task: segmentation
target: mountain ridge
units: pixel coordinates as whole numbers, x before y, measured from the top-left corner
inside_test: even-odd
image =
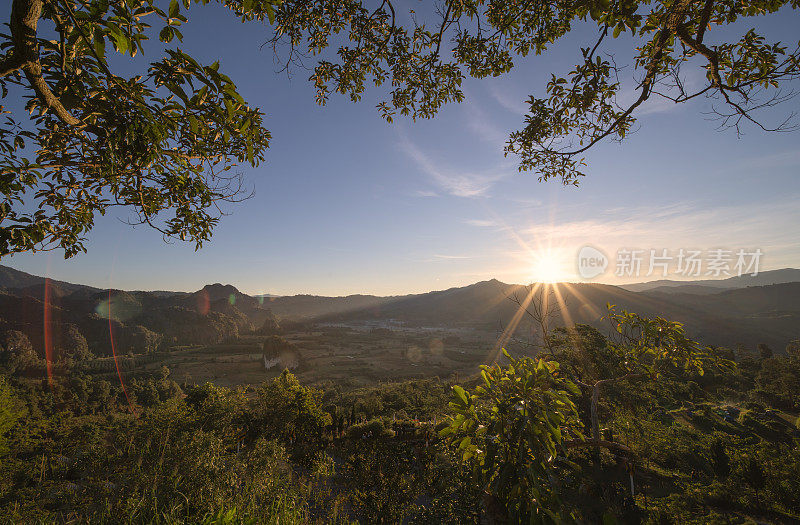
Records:
[[[603,283],[557,283],[561,284],[600,284],[617,287],[633,292],[658,291],[687,287],[681,291],[689,291],[694,287],[703,287],[696,293],[704,293],[712,288],[718,291],[755,286],[800,282],[800,269],[794,268],[761,271],[755,276],[746,275],[729,277],[724,279],[706,279],[682,281],[665,279],[618,285]],[[289,298],[340,300],[360,298],[367,298],[387,300],[446,291],[482,284],[497,284],[523,286],[510,283],[504,283],[495,278],[446,289],[409,294],[381,295],[358,293],[336,296],[328,296],[308,293],[289,295],[259,294],[250,295],[240,291],[233,284],[210,283],[193,292],[161,290],[124,290],[132,293],[136,292],[147,293],[165,297],[173,295],[193,295],[205,290],[218,299],[223,297],[222,292],[239,294],[265,302]],[[88,289],[94,291],[109,290],[88,285],[56,280],[35,275],[0,264],[0,289],[18,289],[44,283],[46,279],[50,285],[60,287],[65,291],[71,292],[80,289]]]
[[[800,282],[800,269],[790,268],[779,269],[760,272],[754,276],[748,274],[739,276],[734,276],[722,279],[676,280],[665,279],[621,285],[620,287],[630,291],[638,292],[661,288],[672,288],[688,286],[700,286],[725,289],[740,288],[751,286],[762,286],[792,282]]]
[[[234,285],[217,283],[207,285],[195,292],[170,295],[166,293],[112,291],[54,281],[47,301],[65,310],[65,318],[76,312],[97,315],[110,308],[121,322],[141,323],[146,328],[169,334],[177,330],[170,341],[194,341],[191,331],[170,325],[170,319],[201,330],[203,319],[212,319],[218,326],[217,335],[203,335],[202,339],[219,340],[228,334],[283,322],[324,323],[357,323],[393,320],[412,326],[450,326],[494,330],[509,323],[518,313],[518,306],[508,298],[516,294],[524,300],[526,287],[491,279],[464,286],[413,294],[384,297],[360,294],[337,297],[302,295],[275,297],[254,297],[240,292]],[[684,323],[691,336],[707,344],[734,346],[740,344],[753,348],[762,341],[781,349],[791,340],[800,339],[800,282],[730,288],[712,288],[715,293],[691,293],[698,288],[671,287],[668,294],[660,287],[636,292],[625,287],[599,283],[560,283],[552,288],[562,304],[553,326],[583,323],[600,327],[607,302],[647,316],[660,316]],[[28,306],[39,313],[44,296],[44,278],[23,273],[0,272],[0,276],[11,275],[11,284],[25,285],[16,289],[7,288],[9,281],[0,281],[7,295],[0,303],[17,304],[10,296],[29,296]],[[765,279],[784,278],[798,269],[788,273],[783,270]]]

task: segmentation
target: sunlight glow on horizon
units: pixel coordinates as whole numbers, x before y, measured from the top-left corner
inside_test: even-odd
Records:
[[[548,249],[546,252],[536,255],[533,266],[531,270],[531,281],[538,283],[546,283],[551,284],[565,281],[568,277],[564,269],[564,262],[561,257]]]

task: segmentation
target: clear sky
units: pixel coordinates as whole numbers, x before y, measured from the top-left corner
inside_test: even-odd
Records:
[[[588,176],[578,188],[538,182],[533,174],[517,174],[515,158],[502,156],[503,144],[509,132],[521,127],[525,98],[532,93],[542,94],[551,72],[567,74],[594,33],[582,27],[544,56],[521,60],[511,75],[495,79],[465,82],[466,102],[445,107],[435,120],[414,123],[400,118],[388,125],[374,108],[381,92],[369,92],[359,104],[334,95],[327,106],[317,107],[307,71],[296,70],[291,78],[278,73],[270,48],[261,48],[269,33],[259,24],[242,25],[233,15],[215,6],[192,7],[182,48],[204,62],[218,60],[249,102],[262,107],[273,138],[266,162],[256,169],[241,168],[256,192],[254,198],[228,209],[211,242],[197,253],[190,244],[165,244],[155,230],[123,224],[124,212],[98,217],[86,253],[65,261],[59,252],[11,256],[0,263],[35,274],[102,287],[193,291],[211,282],[229,283],[248,293],[345,295],[350,293],[403,294],[458,286],[492,278],[519,283],[545,278],[577,280],[577,251],[586,244],[599,248],[611,259],[608,271],[594,280],[611,283],[650,280],[662,275],[646,276],[649,251],[710,250],[761,250],[760,270],[800,266],[800,133],[769,134],[748,126],[741,138],[733,131],[718,131],[705,114],[712,102],[704,99],[680,107],[653,100],[640,113],[639,130],[622,144],[604,143],[588,153]],[[788,10],[757,22],[770,38],[797,43],[800,15]],[[645,249],[641,276],[615,276],[615,257],[620,249]],[[617,61],[630,64],[630,41],[622,37],[613,43]],[[781,114],[800,110],[800,96],[779,107]],[[689,73],[688,83],[699,82],[700,72]],[[741,33],[753,24],[748,23],[725,34]],[[623,74],[633,78],[630,66]],[[681,278],[671,270],[668,278]]]

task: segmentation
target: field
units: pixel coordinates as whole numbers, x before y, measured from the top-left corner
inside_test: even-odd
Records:
[[[495,341],[495,333],[469,330],[411,328],[378,329],[359,326],[324,326],[308,331],[289,332],[282,335],[295,349],[298,365],[292,370],[304,384],[319,384],[330,381],[358,386],[380,382],[435,377],[447,377],[457,374],[463,377],[476,373],[479,365],[488,361]],[[265,371],[261,346],[266,336],[244,336],[234,342],[204,347],[189,347],[144,358],[121,358],[123,371],[134,370],[137,375],[150,373],[166,365],[171,371],[171,377],[179,382],[198,384],[210,382],[229,387],[240,385],[257,384],[277,376],[284,368],[279,364]],[[97,369],[108,375],[115,371],[110,358],[95,360]]]

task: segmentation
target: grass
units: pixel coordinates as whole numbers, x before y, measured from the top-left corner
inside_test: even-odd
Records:
[[[303,383],[312,385],[330,381],[350,380],[355,384],[367,385],[380,381],[441,377],[456,373],[466,376],[475,373],[490,351],[493,333],[465,332],[458,343],[443,344],[449,333],[420,330],[399,330],[377,334],[351,329],[296,332],[287,333],[282,336],[297,347],[301,357],[301,366],[293,371]],[[198,384],[210,381],[225,386],[256,384],[274,378],[281,371],[277,369],[263,370],[260,345],[264,338],[260,336],[243,336],[239,340],[205,347],[182,348],[176,351],[150,356],[126,357],[125,370],[130,370],[130,364],[135,363],[136,372],[155,371],[164,366],[169,367],[175,380]],[[98,367],[95,373],[110,373],[115,369]]]

